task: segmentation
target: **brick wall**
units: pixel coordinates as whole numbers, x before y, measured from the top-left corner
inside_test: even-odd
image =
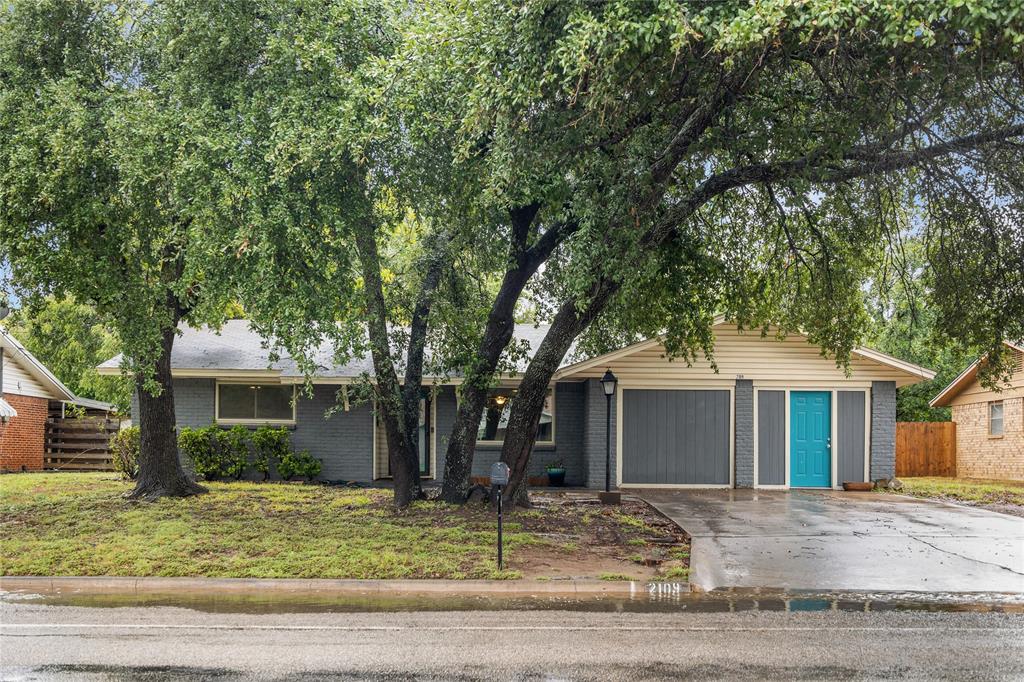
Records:
[[[7,393],[2,397],[17,411],[18,415],[5,424],[0,424],[0,471],[38,470],[43,468],[44,452],[45,426],[47,417],[48,400],[43,398],[17,395]]]
[[[887,381],[873,381],[871,389],[871,401],[870,462],[869,467],[871,480],[887,479],[895,476],[895,465],[896,391],[895,382]]]
[[[957,474],[962,477],[1016,480],[1024,480],[1024,397],[1003,399],[1004,411],[1004,435],[1000,438],[990,438],[988,434],[988,402],[953,406],[952,417],[957,429]]]
[[[322,460],[323,467],[319,478],[330,480],[349,480],[372,481],[373,462],[374,422],[372,404],[351,402],[349,411],[339,410],[326,417],[326,413],[338,403],[337,393],[340,387],[333,385],[315,385],[312,398],[302,397],[298,400],[296,425],[292,429],[291,441],[295,450],[308,450],[313,456]]]
[[[297,408],[297,424],[290,428],[292,445],[296,449],[308,451],[323,462],[322,479],[372,481],[374,420],[371,403],[352,403],[349,412],[338,411],[325,419],[325,412],[335,403],[338,386],[316,385],[312,397],[301,396]],[[556,385],[555,421],[555,445],[537,445],[532,456],[528,473],[532,476],[543,474],[547,464],[560,460],[567,469],[567,483],[572,486],[585,484],[586,470],[584,459],[584,383],[564,382]],[[204,427],[214,422],[215,381],[211,379],[175,379],[174,386],[177,427]],[[446,449],[457,406],[454,387],[443,386],[436,396],[436,469],[434,478],[440,480],[444,471]],[[500,457],[500,447],[477,446],[472,474],[488,475],[492,463]],[[133,418],[138,419],[138,398],[132,397]],[[181,456],[182,465],[191,472],[191,463],[187,456]],[[603,410],[600,430],[603,435]]]
[[[597,378],[587,379],[584,385],[585,401],[583,443],[586,477],[586,487],[603,491],[605,483],[607,399],[604,394],[602,385]],[[611,488],[615,489],[617,476],[616,400],[614,396],[611,402],[611,438],[610,447],[611,453],[610,482]]]

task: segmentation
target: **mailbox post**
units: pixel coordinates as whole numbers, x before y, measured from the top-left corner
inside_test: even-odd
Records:
[[[491,484],[495,487],[497,512],[497,559],[499,571],[503,569],[503,533],[502,488],[508,484],[510,471],[508,465],[502,462],[497,462],[492,465],[490,473]]]

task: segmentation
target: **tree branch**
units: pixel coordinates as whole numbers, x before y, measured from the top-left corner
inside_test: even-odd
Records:
[[[870,153],[870,147],[862,146],[849,148],[839,160],[859,162],[845,167],[833,167],[819,163],[824,153],[818,150],[802,157],[790,160],[741,166],[711,176],[702,183],[684,200],[671,207],[659,222],[644,236],[643,243],[650,245],[660,241],[666,231],[671,231],[709,201],[731,189],[750,184],[760,184],[802,178],[821,184],[831,184],[909,168],[946,155],[970,151],[986,145],[1024,136],[1024,123],[990,131],[959,137],[915,150],[884,153]]]

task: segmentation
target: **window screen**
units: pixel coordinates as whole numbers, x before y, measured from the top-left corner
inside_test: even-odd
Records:
[[[286,421],[292,421],[294,417],[292,401],[294,391],[292,386],[235,384],[220,384],[218,390],[218,419],[223,420]]]
[[[492,389],[488,394],[484,410],[478,430],[477,438],[478,442],[503,442],[508,424],[508,420],[511,412],[511,405],[516,393],[515,389],[509,388]],[[554,399],[553,392],[549,387],[540,419],[537,438],[537,443],[552,443],[554,438]]]
[[[1003,435],[1004,431],[1003,406],[1003,402],[993,402],[989,404],[989,434],[993,436],[999,436]]]

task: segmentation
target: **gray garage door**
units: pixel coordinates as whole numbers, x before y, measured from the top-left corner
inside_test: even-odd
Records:
[[[728,390],[681,390],[625,389],[623,393],[622,482],[636,484],[685,484],[728,485],[730,481],[730,395]]]

